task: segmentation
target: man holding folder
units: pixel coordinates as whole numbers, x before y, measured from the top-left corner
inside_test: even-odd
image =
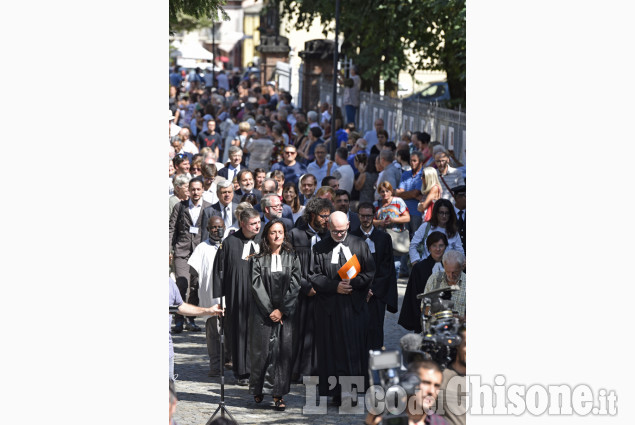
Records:
[[[330,215],[328,224],[329,235],[313,246],[313,266],[309,274],[309,281],[316,292],[315,323],[321,324],[315,328],[315,342],[317,350],[319,382],[318,388],[320,396],[332,396],[334,404],[340,405],[341,401],[340,376],[364,376],[364,387],[367,383],[368,361],[368,328],[369,314],[366,298],[375,273],[375,263],[367,244],[361,238],[348,234],[349,223],[345,213],[337,211]],[[330,385],[328,377],[337,377],[337,386]],[[357,388],[361,393],[366,388]]]

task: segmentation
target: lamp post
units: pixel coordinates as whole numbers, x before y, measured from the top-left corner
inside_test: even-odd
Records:
[[[213,17],[212,20],[212,52],[213,56],[212,65],[212,86],[210,89],[211,91],[214,86],[215,82],[215,66],[216,56],[215,35],[215,21]]]
[[[335,160],[335,152],[337,148],[336,125],[335,127],[336,113],[335,115],[337,98],[337,78],[338,80],[337,67],[339,58],[338,49],[338,37],[340,13],[340,0],[336,0],[335,23],[335,40],[333,52],[333,94],[331,108],[332,106],[331,127],[331,142],[330,146],[331,156],[331,160]]]

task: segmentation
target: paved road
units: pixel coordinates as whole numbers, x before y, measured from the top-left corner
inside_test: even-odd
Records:
[[[177,377],[176,385],[179,401],[175,416],[178,425],[205,425],[218,406],[220,398],[220,378],[209,378],[207,374],[209,369],[209,361],[206,348],[204,332],[196,333],[185,331],[181,334],[173,335],[175,354],[175,373]],[[260,405],[255,403],[247,388],[236,385],[231,371],[225,371],[225,401],[229,411],[240,425],[255,424],[363,424],[364,415],[338,414],[338,407],[328,406],[327,414],[311,415],[303,415],[302,408],[305,404],[305,386],[300,384],[292,384],[290,393],[285,396],[286,411],[282,412],[274,411],[270,395]],[[398,314],[387,313],[384,326],[386,350],[399,349],[399,340],[407,331],[397,324]],[[400,307],[405,292],[406,280],[400,278],[398,287]]]

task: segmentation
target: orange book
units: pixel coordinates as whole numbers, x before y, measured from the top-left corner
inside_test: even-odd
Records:
[[[360,271],[361,267],[356,255],[353,255],[340,269],[338,272],[339,276],[343,279],[353,279]]]

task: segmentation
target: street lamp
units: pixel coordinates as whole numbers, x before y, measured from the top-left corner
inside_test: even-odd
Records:
[[[335,42],[333,48],[333,87],[331,125],[331,160],[335,160],[335,153],[337,146],[336,128],[335,124],[336,116],[337,86],[337,67],[339,58],[338,49],[338,36],[340,13],[340,0],[336,0],[335,27]]]

